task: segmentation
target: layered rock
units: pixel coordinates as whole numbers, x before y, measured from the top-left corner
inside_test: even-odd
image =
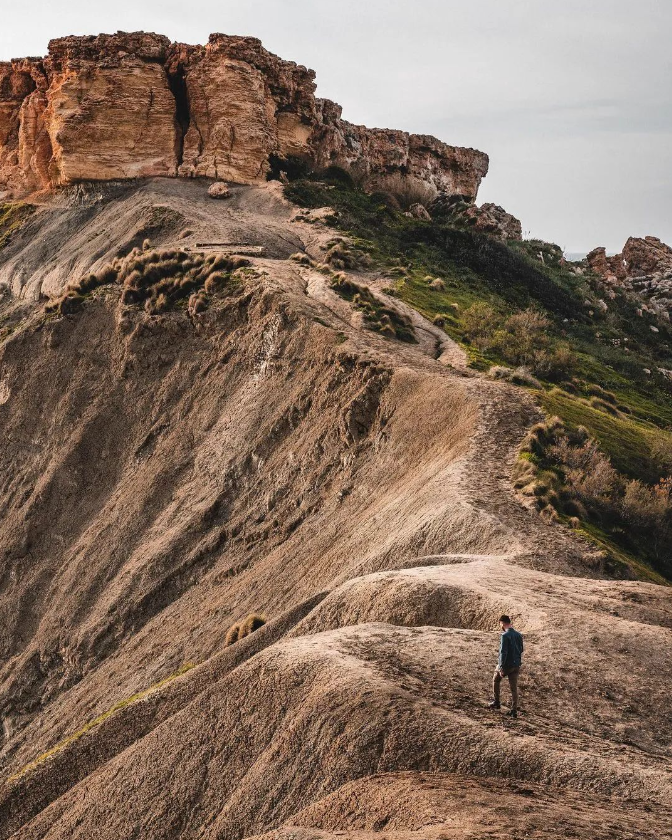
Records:
[[[315,98],[315,72],[266,52],[258,39],[214,34],[205,47],[170,43],[165,37],[148,33],[121,34],[63,38],[51,41],[46,59],[24,59],[0,64],[0,194],[18,196],[79,181],[123,179],[151,176],[207,177],[243,183],[263,181],[274,157],[300,156],[316,167],[338,165],[358,171],[365,179],[396,172],[428,182],[437,190],[474,199],[488,167],[488,156],[475,150],[449,146],[432,137],[356,126],[343,120],[338,104]]]
[[[667,317],[672,309],[672,249],[657,237],[647,236],[643,238],[630,237],[619,255],[607,256],[605,247],[596,248],[587,255],[586,260],[589,267],[607,283],[623,286],[643,298],[654,311]]]

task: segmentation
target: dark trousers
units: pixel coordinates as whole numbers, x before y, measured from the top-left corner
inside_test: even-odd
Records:
[[[521,667],[504,669],[504,674],[508,679],[510,689],[512,698],[512,709],[517,711],[518,701],[518,678]],[[496,670],[493,677],[493,689],[494,699],[496,703],[500,704],[500,692],[502,677],[498,669]]]

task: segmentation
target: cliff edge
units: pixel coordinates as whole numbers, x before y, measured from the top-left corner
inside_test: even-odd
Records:
[[[315,97],[315,72],[265,51],[259,39],[213,34],[205,47],[170,42],[166,37],[144,32],[52,39],[47,58],[26,58],[0,63],[0,197],[19,197],[73,183],[158,176],[179,177],[207,177],[248,184],[264,181],[274,157],[298,156],[317,168],[336,164],[353,170],[365,179],[396,172],[431,184],[437,191],[464,196],[473,201],[488,167],[488,156],[479,151],[446,145],[433,137],[352,125],[342,119],[340,105]]]

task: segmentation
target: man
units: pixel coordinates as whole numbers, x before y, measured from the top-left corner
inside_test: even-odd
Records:
[[[500,697],[501,682],[504,677],[508,678],[512,699],[511,710],[506,714],[513,718],[517,718],[518,694],[518,678],[522,662],[523,646],[523,637],[511,625],[511,618],[507,615],[502,615],[499,620],[501,632],[498,664],[493,677],[493,689],[494,699],[488,706],[493,709],[501,708]]]

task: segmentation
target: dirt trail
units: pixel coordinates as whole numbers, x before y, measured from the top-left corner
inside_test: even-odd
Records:
[[[365,330],[350,305],[331,290],[321,272],[288,259],[297,249],[317,257],[334,233],[319,222],[301,221],[276,188],[236,188],[230,202],[208,200],[203,183],[156,180],[132,188],[88,189],[41,210],[0,260],[0,274],[23,300],[61,288],[71,277],[150,237],[155,245],[226,243],[264,248],[242,288],[195,318],[182,311],[156,317],[121,309],[117,289],[99,291],[74,317],[43,319],[37,314],[0,347],[0,423],[4,444],[0,457],[0,608],[5,619],[0,631],[0,765],[8,776],[113,705],[195,661],[199,666],[114,715],[0,790],[0,838],[58,838],[237,838],[271,831],[274,838],[361,837],[670,837],[672,721],[668,712],[672,598],[669,588],[603,579],[598,552],[520,505],[509,478],[517,447],[539,412],[523,390],[467,371],[462,351],[434,326],[410,312],[419,344],[401,344]],[[513,723],[485,709],[497,642],[496,617],[511,611],[527,641],[522,717]],[[255,609],[278,620],[238,647],[222,648],[227,625]]]

